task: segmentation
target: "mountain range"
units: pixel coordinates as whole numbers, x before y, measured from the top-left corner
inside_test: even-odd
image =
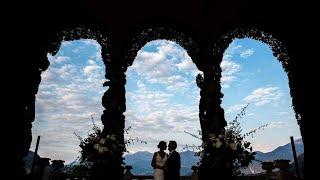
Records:
[[[141,151],[135,153],[126,155],[124,158],[125,158],[125,162],[127,165],[131,165],[133,167],[132,172],[133,174],[138,175],[151,175],[153,171],[152,167],[151,166],[151,162],[153,155],[154,154],[147,151]],[[191,151],[183,151],[185,152],[180,152],[181,162],[181,175],[187,175],[191,173],[191,166],[196,165],[198,161],[199,163],[200,158],[199,156],[195,156],[195,152]]]
[[[256,151],[255,159],[258,161],[253,161],[249,166],[248,168],[243,170],[243,173],[247,174],[256,173],[260,173],[262,170],[260,161],[273,161],[277,159],[287,159],[291,161],[293,164],[294,159],[293,157],[293,153],[291,145],[291,143],[289,143],[282,146],[277,147],[277,148],[270,152],[265,153],[258,151]],[[302,163],[301,165],[303,164],[304,158],[304,145],[301,138],[296,140],[295,141],[295,146],[297,157],[298,155],[299,164]]]
[[[248,168],[242,170],[243,173],[248,174],[259,173],[263,170],[261,168],[261,164],[259,161],[272,161],[278,159],[288,159],[293,161],[293,155],[291,146],[291,143],[281,146],[277,147],[277,148],[270,152],[264,153],[257,150],[255,158],[258,161],[254,161],[250,164]],[[140,151],[135,153],[126,155],[125,158],[125,163],[133,167],[132,173],[136,175],[152,175],[151,161],[153,154],[149,152],[145,151]],[[181,175],[187,175],[191,174],[191,167],[199,162],[200,159],[199,156],[194,156],[195,152],[189,151],[180,152],[181,160]],[[298,156],[302,157],[304,152],[304,147],[302,139],[296,139],[295,144],[296,152]]]
[[[254,161],[250,164],[248,168],[242,170],[243,173],[248,174],[260,173],[262,170],[260,161],[272,161],[278,159],[288,159],[293,161],[293,155],[291,146],[291,142],[287,144],[282,146],[277,147],[277,148],[270,152],[264,153],[256,150],[256,154],[255,159],[259,161]],[[141,151],[134,153],[125,155],[125,164],[133,166],[132,173],[135,175],[152,175],[153,171],[151,165],[151,161],[153,154],[147,151]],[[200,160],[200,156],[195,156],[195,152],[191,151],[180,152],[181,160],[181,175],[187,175],[191,174],[191,167],[197,164]],[[304,159],[304,146],[301,138],[295,141],[295,146],[299,161],[300,159],[299,165],[302,166]],[[30,171],[31,166],[33,157],[35,152],[29,151],[28,155],[24,159],[26,166],[27,171]],[[66,165],[65,167],[69,169],[76,165],[79,165],[79,161],[77,160]],[[41,157],[37,156],[37,160]]]

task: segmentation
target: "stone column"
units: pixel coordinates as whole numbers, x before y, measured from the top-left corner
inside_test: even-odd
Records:
[[[19,177],[21,178],[24,174],[24,166],[23,157],[27,155],[31,144],[32,138],[32,123],[35,117],[35,99],[41,79],[41,73],[47,69],[49,65],[49,61],[48,61],[45,53],[43,52],[39,58],[39,60],[35,62],[31,62],[28,66],[24,67],[23,71],[24,75],[22,78],[21,86],[23,86],[23,91],[21,91],[22,96],[19,99],[19,113],[18,118],[15,125],[17,134],[13,137],[12,141],[15,142],[15,162],[16,160],[15,169],[15,176]]]
[[[223,96],[221,92],[221,87],[220,83],[221,75],[221,70],[219,62],[221,62],[222,58],[222,53],[219,57],[218,55],[213,56],[213,49],[206,44],[202,45],[200,58],[202,58],[201,62],[204,64],[202,71],[204,72],[203,76],[198,75],[197,80],[197,84],[200,89],[200,94],[201,96],[199,108],[199,115],[202,132],[202,136],[204,148],[204,151],[200,167],[199,168],[199,179],[213,179],[216,177],[226,177],[231,175],[231,174],[226,165],[226,158],[223,152],[217,152],[213,147],[210,138],[213,134],[217,136],[225,131],[223,130],[227,124],[224,117],[224,111],[221,107],[221,99]]]
[[[122,179],[123,174],[122,159],[122,154],[125,149],[124,140],[124,131],[125,123],[124,121],[125,117],[123,114],[125,111],[125,73],[121,65],[121,58],[118,54],[111,50],[111,61],[107,56],[103,56],[104,61],[106,66],[106,74],[105,76],[107,80],[103,85],[109,88],[104,94],[102,98],[102,104],[105,109],[101,117],[102,122],[104,126],[102,136],[107,137],[113,136],[112,144],[110,146],[109,150],[106,154],[103,159],[96,164],[96,167],[93,171],[93,179],[111,179],[118,180]],[[102,47],[102,52],[110,51],[110,48],[106,49],[106,47]]]

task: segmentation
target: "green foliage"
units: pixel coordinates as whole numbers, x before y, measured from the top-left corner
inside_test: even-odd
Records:
[[[251,143],[245,140],[245,137],[252,135],[258,130],[260,130],[267,126],[268,124],[261,126],[246,133],[242,134],[242,129],[239,121],[245,114],[245,112],[249,104],[246,104],[236,116],[229,124],[220,134],[209,134],[209,139],[207,142],[203,142],[201,146],[197,147],[193,145],[194,146],[186,146],[187,150],[190,148],[200,150],[196,153],[203,158],[201,162],[205,164],[214,166],[219,162],[224,161],[227,168],[231,169],[233,175],[235,176],[241,174],[240,169],[247,167],[255,158],[255,153],[252,149]],[[199,136],[185,131],[187,133],[196,138],[201,140],[201,131],[199,132]],[[206,158],[202,157],[206,156]]]
[[[133,142],[138,142],[147,144],[147,142],[139,139],[140,138],[132,138],[126,139],[122,143],[119,138],[114,134],[110,134],[104,135],[102,133],[102,129],[94,123],[94,119],[91,115],[92,124],[93,124],[92,128],[92,132],[84,139],[80,136],[78,134],[74,133],[75,136],[77,136],[80,142],[80,155],[79,159],[81,164],[88,164],[93,163],[104,158],[106,156],[111,155],[115,153],[121,153],[126,151],[126,146],[135,143]],[[128,134],[131,127],[129,127],[123,131],[126,132],[124,133]]]

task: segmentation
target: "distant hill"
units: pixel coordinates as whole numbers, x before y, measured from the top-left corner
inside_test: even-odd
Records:
[[[281,146],[277,147],[277,148],[270,152],[265,153],[258,151],[255,152],[257,153],[255,157],[256,160],[265,161],[272,161],[278,159],[288,159],[292,161],[293,163],[293,154],[292,150],[291,143],[288,143],[288,144]],[[247,174],[254,173],[258,173],[262,171],[261,167],[261,163],[256,161],[252,161],[254,162],[248,167],[249,168],[242,171]],[[304,146],[301,138],[296,140],[295,141],[295,145],[297,156],[301,155],[300,160],[301,162],[301,157],[303,158],[304,148]]]
[[[131,154],[129,154],[125,156],[125,163],[133,166],[132,173],[135,175],[152,175],[153,171],[151,164],[153,153],[152,153],[145,151],[140,151],[142,152],[138,152]],[[194,156],[195,153],[191,151],[187,151],[183,152],[180,152],[181,160],[181,175],[189,175],[191,172],[191,166],[198,164],[196,163],[201,159],[197,156]]]
[[[151,162],[153,154],[147,151],[140,151],[135,153],[126,155],[124,158],[125,158],[125,163],[132,166],[133,167],[132,172],[133,174],[138,175],[151,175],[153,171],[152,170],[151,166]]]
[[[151,161],[153,154],[147,151],[141,151],[131,154],[125,155],[125,163],[133,166],[132,173],[135,175],[152,175],[153,171],[151,165]],[[291,143],[278,147],[272,151],[267,153],[259,152],[261,151],[256,151],[256,159],[262,161],[268,161],[268,160],[272,161],[278,159],[288,159],[293,161],[293,156],[291,147]],[[184,152],[180,152],[181,160],[181,175],[189,175],[191,172],[191,166],[195,165],[199,162],[200,158],[198,156],[194,156],[195,153],[191,151],[186,151]],[[299,167],[302,167],[303,163],[304,153],[304,146],[302,142],[302,138],[295,141],[296,152],[298,156],[299,162]],[[255,161],[246,169],[242,169],[243,173],[247,174],[258,173],[262,171],[260,162]],[[33,157],[35,152],[29,151],[28,155],[24,158],[26,166],[27,171],[30,171]],[[66,165],[65,169],[70,169],[67,171],[71,171],[75,165],[79,165],[79,161],[77,160]],[[38,155],[37,158],[41,158]]]
[[[258,151],[257,150],[256,159],[264,161],[270,160],[281,159],[286,159],[293,160],[293,154],[291,144],[292,143],[288,143],[288,144],[281,146],[280,146],[272,151],[267,153],[263,153]],[[295,140],[295,146],[297,155],[299,155],[303,153],[304,151],[304,146],[301,138],[297,140]]]
[[[138,152],[131,154],[125,155],[125,160],[126,164],[134,166],[132,171],[134,175],[152,175],[151,161],[153,154],[149,152],[145,151],[140,151],[142,152]],[[262,161],[272,161],[278,159],[288,159],[293,161],[293,155],[291,146],[291,142],[287,144],[279,147],[270,152],[266,153],[261,152],[256,150],[256,159]],[[181,175],[188,175],[192,172],[191,170],[191,166],[196,165],[200,158],[198,156],[194,156],[194,152],[190,151],[180,152],[181,160]],[[260,162],[254,161],[247,169],[243,169],[242,172],[246,174],[258,173],[262,171]],[[302,142],[302,138],[295,141],[296,152],[298,156],[304,153],[304,146]]]

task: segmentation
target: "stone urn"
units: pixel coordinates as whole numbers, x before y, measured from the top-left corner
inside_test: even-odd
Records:
[[[286,171],[290,168],[290,163],[289,165],[290,160],[283,159],[279,159],[274,161],[275,165],[275,167],[280,169],[281,172],[285,172]]]
[[[274,162],[269,161],[266,161],[261,163],[262,165],[262,169],[265,170],[266,170],[266,174],[271,174],[273,169],[275,169],[275,165]]]

